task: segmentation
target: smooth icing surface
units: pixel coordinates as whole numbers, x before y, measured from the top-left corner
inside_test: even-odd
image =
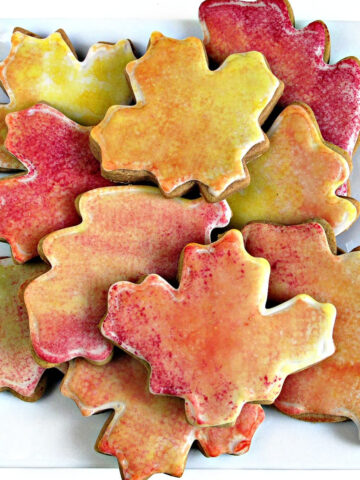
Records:
[[[202,425],[221,425],[234,422],[246,401],[272,403],[280,392],[285,376],[327,357],[333,352],[332,331],[335,315],[335,308],[329,304],[320,304],[304,294],[274,309],[265,309],[270,268],[266,260],[253,258],[244,249],[241,233],[232,229],[215,243],[207,246],[191,244],[184,249],[180,285],[177,291],[157,275],[150,275],[140,285],[122,281],[110,287],[108,299],[108,311],[102,325],[102,333],[122,348],[147,361],[151,366],[150,388],[153,393],[179,396],[185,399],[187,417],[191,423]]]
[[[76,196],[90,189],[111,184],[101,176],[99,164],[89,149],[89,128],[80,126],[50,106],[43,104],[39,104],[26,110],[7,115],[7,124],[9,131],[6,141],[6,148],[20,160],[27,169],[27,173],[11,176],[0,180],[0,237],[10,244],[15,261],[22,263],[38,255],[37,246],[40,239],[47,234],[55,230],[77,224],[79,219],[74,203]]]
[[[24,283],[45,272],[48,268],[45,263],[34,263],[23,265],[15,265],[10,258],[0,259],[0,390],[10,390],[21,396],[32,397],[35,393],[44,369],[37,364],[33,358],[31,352],[29,334],[28,319],[22,296]]]
[[[224,0],[207,0],[201,5],[199,13],[204,32],[206,49],[210,57],[221,63],[231,53],[255,50],[264,54],[273,72],[285,85],[284,93],[280,100],[280,105],[285,106],[295,101],[301,101],[308,104],[314,112],[324,139],[342,148],[352,155],[360,132],[360,68],[359,61],[353,57],[346,58],[333,65],[327,64],[329,44],[327,27],[320,21],[313,22],[299,31],[293,26],[285,0],[258,0],[251,2]],[[347,193],[345,184],[339,193]]]
[[[178,187],[190,181],[200,182],[214,196],[219,196],[234,182],[247,180],[248,176],[242,160],[252,147],[265,142],[265,137],[259,125],[259,117],[275,96],[281,84],[268,67],[262,54],[253,52],[229,57],[216,72],[210,71],[202,42],[198,38],[191,37],[184,40],[177,40],[165,37],[158,33],[153,33],[148,51],[143,57],[129,64],[126,68],[137,102],[133,107],[112,107],[102,122],[92,130],[91,137],[101,149],[102,169],[108,177],[122,169],[125,180],[134,173],[125,171],[150,172],[156,179],[164,193],[170,195]]]
[[[335,193],[337,188],[347,181],[349,176],[349,168],[346,158],[323,141],[313,115],[305,105],[294,104],[285,108],[276,120],[268,133],[271,148],[261,156],[250,162],[248,166],[251,182],[248,187],[230,196],[228,200],[233,213],[231,226],[241,228],[250,221],[267,221],[285,224],[297,224],[313,218],[323,218],[334,228],[336,235],[347,229],[357,218],[357,207],[347,199],[337,197]]]
[[[321,226],[315,223],[295,226],[285,227],[262,224],[250,224],[243,230],[246,247],[251,254],[267,258],[271,266],[269,298],[275,301],[283,301],[300,292],[305,292],[321,302],[330,302],[336,307],[337,313],[334,331],[335,354],[317,365],[289,377],[286,381],[282,391],[276,402],[276,406],[285,413],[292,415],[300,415],[310,419],[316,419],[320,416],[338,416],[349,417],[360,426],[360,300],[359,296],[360,280],[360,251],[336,256],[330,251],[325,232]]]
[[[94,190],[81,196],[78,208],[83,221],[80,225],[52,233],[46,237],[41,246],[43,256],[50,262],[53,268],[26,288],[25,299],[29,315],[32,342],[37,355],[49,363],[61,363],[77,356],[100,362],[108,360],[112,350],[111,344],[101,336],[98,325],[106,310],[107,293],[111,284],[120,280],[136,281],[144,275],[155,272],[170,279],[176,276],[179,255],[186,244],[192,241],[210,242],[210,233],[213,228],[227,226],[231,212],[226,202],[210,205],[202,200],[165,199],[157,188],[139,186],[123,187],[119,186]]]
[[[144,480],[156,473],[166,473],[176,476],[182,476],[189,450],[195,439],[199,442],[206,456],[217,456],[224,453],[240,455],[248,451],[253,435],[264,418],[264,412],[259,405],[246,405],[234,426],[221,428],[200,428],[190,425],[186,420],[183,401],[175,398],[156,396],[149,393],[147,382],[147,371],[141,363],[127,355],[122,354],[115,357],[109,364],[102,366],[95,366],[81,359],[74,360],[70,365],[69,371],[62,385],[61,392],[76,402],[83,415],[90,415],[103,410],[114,409],[116,413],[99,436],[96,447],[100,452],[117,457],[123,478],[130,480]]]
[[[125,67],[127,63],[135,58],[129,40],[123,40],[113,45],[102,43],[97,43],[90,48],[85,60],[81,62],[77,60],[69,45],[60,32],[56,32],[43,39],[35,37],[15,30],[12,37],[11,51],[6,59],[0,63],[0,81],[9,97],[11,103],[4,105],[0,105],[0,168],[21,168],[20,164],[8,154],[3,146],[7,132],[5,117],[8,113],[27,108],[41,101],[45,101],[78,123],[85,125],[95,125],[103,118],[109,106],[116,104],[128,104],[132,99],[132,94],[125,77]]]

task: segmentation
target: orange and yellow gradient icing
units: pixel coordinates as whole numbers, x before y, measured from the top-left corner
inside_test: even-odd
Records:
[[[76,402],[83,415],[91,415],[104,410],[114,409],[116,413],[99,436],[96,447],[100,452],[117,457],[123,478],[130,480],[144,480],[156,473],[166,473],[176,476],[182,475],[190,448],[194,441],[198,441],[205,455],[214,457],[224,453],[240,455],[248,451],[253,435],[264,418],[264,412],[259,405],[245,405],[234,426],[204,429],[192,426],[186,421],[183,400],[162,396],[154,396],[149,392],[146,368],[138,361],[125,354],[118,354],[109,364],[102,366],[95,366],[82,359],[77,359],[70,363],[70,367],[61,388],[62,393]]]
[[[152,393],[184,397],[187,417],[191,423],[206,426],[222,425],[235,422],[245,402],[272,403],[279,394],[286,376],[319,361],[333,353],[332,331],[335,317],[335,308],[329,304],[319,304],[309,296],[301,295],[275,308],[265,309],[270,268],[266,260],[252,257],[245,251],[241,234],[238,230],[231,230],[215,243],[205,246],[191,243],[183,251],[180,285],[176,290],[157,275],[150,275],[140,285],[122,281],[110,287],[108,299],[108,311],[102,324],[102,333],[116,344],[136,356],[147,361],[151,367],[150,388]]]
[[[47,102],[73,120],[84,125],[95,125],[102,119],[110,106],[116,104],[128,104],[132,99],[132,93],[125,76],[125,67],[127,63],[135,59],[129,40],[120,41],[113,45],[102,43],[97,43],[91,47],[84,61],[78,61],[69,45],[60,32],[56,32],[43,39],[35,37],[19,31],[13,33],[11,50],[8,56],[0,65],[0,80],[10,100],[9,104],[0,105],[0,168],[23,168],[4,148],[4,143],[7,131],[5,117],[8,113],[27,108],[41,101]]]

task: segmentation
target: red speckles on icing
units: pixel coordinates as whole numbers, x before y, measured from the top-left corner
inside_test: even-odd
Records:
[[[45,386],[40,382],[44,369],[37,364],[32,357],[29,336],[28,319],[23,299],[23,288],[24,284],[47,270],[47,265],[43,263],[33,263],[25,265],[15,265],[10,258],[0,259],[0,390],[11,390],[15,395],[28,400],[37,400],[42,394]]]
[[[303,372],[292,375],[286,380],[282,391],[276,402],[276,406],[282,411],[290,415],[298,415],[307,420],[324,420],[345,417],[350,418],[359,425],[360,419],[360,306],[359,294],[360,284],[360,251],[336,256],[331,252],[324,229],[321,225],[314,223],[286,227],[267,224],[250,224],[243,231],[247,250],[256,257],[261,250],[261,256],[267,258],[272,266],[270,281],[269,298],[274,301],[284,301],[300,292],[305,292],[321,302],[330,302],[336,307],[337,313],[334,332],[335,353],[329,358]]]
[[[91,415],[102,410],[115,409],[115,416],[102,432],[96,446],[99,451],[117,457],[123,478],[134,480],[144,480],[156,473],[166,473],[176,476],[182,475],[190,447],[196,439],[199,443],[205,455],[214,457],[224,453],[241,454],[248,452],[253,435],[264,418],[264,412],[259,405],[245,405],[235,425],[222,428],[198,428],[191,425],[185,420],[183,400],[152,395],[147,388],[147,371],[141,363],[127,355],[116,355],[109,364],[102,366],[95,366],[83,360],[78,359],[71,363],[61,389],[64,395],[73,399],[84,415]]]
[[[287,2],[283,0],[258,0],[254,2],[247,2],[227,0],[206,0],[200,7],[200,18],[204,31],[206,48],[209,56],[219,62],[223,61],[230,53],[245,52],[252,50],[260,51],[265,55],[274,74],[284,82],[286,88],[279,102],[283,107],[297,100],[308,104],[313,109],[324,139],[342,148],[352,155],[360,132],[360,62],[354,57],[345,58],[334,65],[328,65],[329,36],[326,26],[319,20],[298,31],[293,25]]]
[[[151,367],[150,388],[153,393],[176,395],[184,398],[189,421],[201,425],[219,425],[234,422],[246,401],[261,401],[272,402],[278,394],[283,380],[287,375],[320,360],[333,352],[331,336],[335,312],[331,305],[315,303],[310,297],[300,295],[288,303],[274,309],[265,309],[269,268],[267,261],[250,257],[244,249],[240,232],[231,229],[217,242],[208,246],[190,244],[184,249],[181,265],[181,276],[179,290],[174,289],[157,275],[150,275],[140,285],[121,281],[110,288],[108,299],[108,311],[102,325],[102,333],[122,348],[147,361]],[[268,384],[258,377],[272,379],[279,376],[282,381]]]
[[[203,200],[165,199],[157,188],[137,186],[123,187],[118,186],[93,190],[82,195],[79,201],[79,209],[84,221],[79,225],[48,235],[41,245],[42,253],[54,267],[30,285],[25,292],[25,299],[29,314],[31,336],[34,348],[38,356],[48,363],[61,363],[77,356],[83,356],[94,361],[106,361],[113,350],[110,343],[103,338],[98,329],[98,324],[106,311],[107,292],[111,284],[120,280],[137,280],[147,274],[155,272],[169,279],[176,277],[178,259],[183,247],[190,241],[210,242],[210,233],[213,228],[226,226],[230,217],[230,211],[226,202],[208,204]]]
[[[111,184],[101,177],[99,164],[89,149],[89,128],[80,126],[50,106],[43,104],[39,104],[29,109],[7,115],[6,120],[9,131],[6,141],[6,148],[22,162],[28,170],[26,174],[14,176],[0,180],[0,237],[9,242],[15,261],[22,263],[36,256],[38,243],[41,238],[52,231],[79,223],[79,217],[73,204],[77,195],[91,189]]]

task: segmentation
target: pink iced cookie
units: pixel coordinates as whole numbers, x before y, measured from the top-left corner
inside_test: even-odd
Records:
[[[5,178],[0,180],[0,237],[10,244],[14,260],[19,263],[26,262],[37,255],[37,246],[40,239],[47,234],[55,230],[76,224],[80,220],[73,203],[77,195],[91,189],[111,184],[101,177],[99,164],[92,154],[89,147],[89,137],[90,127],[82,127],[55,109],[45,104],[39,104],[26,110],[10,114],[6,118],[8,133],[6,140],[6,148],[22,162],[28,171],[24,174],[20,174]]]
[[[25,284],[48,269],[47,265],[39,262],[16,266],[10,258],[1,258],[0,263],[0,391],[9,390],[15,395],[24,400],[35,401],[44,393],[45,383],[43,375],[44,369],[37,364],[33,358],[30,345],[28,318],[23,300],[23,290]]]
[[[95,362],[105,362],[111,359],[112,346],[100,333],[98,325],[106,310],[107,292],[112,283],[121,280],[137,280],[148,273],[156,272],[171,280],[176,276],[178,260],[182,249],[189,241],[201,241],[210,242],[211,229],[227,226],[230,216],[230,210],[226,202],[208,204],[203,200],[165,199],[158,188],[143,186],[116,186],[92,190],[82,195],[76,204],[84,221],[76,226],[49,234],[38,246],[42,256],[52,265],[52,269],[29,285],[25,293],[25,300],[29,315],[31,337],[35,352],[45,365],[62,363],[78,356],[82,356]]]
[[[326,25],[320,21],[316,21],[301,30],[294,28],[294,17],[289,3],[285,0],[257,0],[253,2],[226,0],[206,0],[200,7],[199,13],[204,32],[206,48],[209,56],[218,62],[222,62],[227,56],[235,52],[260,51],[265,55],[274,74],[284,82],[285,89],[279,103],[284,107],[295,101],[300,101],[308,104],[314,112],[324,139],[342,148],[352,155],[356,146],[360,131],[360,65],[358,59],[354,57],[345,58],[334,65],[329,65],[330,45],[329,35]]]
[[[183,402],[179,399],[152,395],[148,389],[148,376],[146,368],[139,362],[127,355],[119,354],[109,363],[103,366],[95,366],[82,359],[77,359],[70,363],[69,369],[61,388],[62,393],[76,402],[83,415],[88,416],[111,408],[114,412],[105,425],[96,442],[96,451],[117,457],[123,480],[144,480],[157,473],[166,473],[176,476],[182,475],[190,448],[194,442],[198,441],[205,456],[214,457],[225,453],[239,455],[246,453],[249,449],[253,435],[265,417],[261,406],[248,404],[244,407],[234,426],[219,428],[200,428],[192,426],[186,421]]]
[[[269,224],[250,224],[243,229],[244,239],[247,248],[251,255],[265,257],[272,266],[269,290],[269,297],[272,301],[281,302],[300,292],[305,292],[321,302],[330,302],[336,307],[337,313],[334,331],[335,354],[309,369],[288,377],[280,395],[276,401],[276,406],[284,413],[304,420],[317,421],[339,421],[350,418],[360,427],[360,251],[337,255],[335,239],[330,227],[315,222],[287,227]]]
[[[108,300],[108,311],[102,325],[102,333],[120,347],[148,362],[151,368],[150,389],[152,393],[184,397],[187,418],[191,423],[206,426],[222,425],[235,422],[246,402],[272,403],[279,394],[286,376],[325,358],[333,353],[332,330],[336,311],[331,304],[319,304],[306,295],[300,295],[274,309],[265,309],[270,268],[267,261],[251,257],[244,249],[241,233],[232,229],[214,243],[207,246],[192,244],[186,246],[180,261],[180,286],[176,290],[157,275],[150,275],[140,285],[121,281],[110,288]]]

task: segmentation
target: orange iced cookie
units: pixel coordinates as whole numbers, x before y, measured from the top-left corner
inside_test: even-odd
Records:
[[[149,48],[143,57],[130,63],[126,68],[137,103],[130,107],[113,106],[108,111],[103,121],[92,130],[91,137],[94,152],[101,159],[103,175],[111,180],[129,182],[148,180],[156,181],[166,197],[182,196],[195,183],[199,184],[202,193],[209,202],[217,201],[250,183],[245,161],[255,157],[267,149],[269,142],[260,127],[281,94],[283,85],[271,72],[263,55],[256,52],[232,55],[215,71],[210,71],[202,42],[193,36],[184,40],[170,39],[156,32],[151,35]]]
[[[305,292],[321,302],[330,302],[336,307],[337,313],[334,331],[335,355],[304,371],[288,377],[280,395],[276,401],[276,405],[282,412],[305,420],[316,421],[340,421],[350,417],[359,427],[360,419],[360,300],[359,294],[360,284],[360,252],[355,251],[350,253],[337,255],[335,239],[329,228],[324,229],[319,223],[309,223],[301,225],[286,227],[264,224],[250,224],[243,230],[246,247],[253,255],[267,258],[272,266],[270,280],[269,299],[276,301],[283,301],[300,292]]]
[[[52,266],[51,270],[30,284],[25,293],[25,300],[29,315],[31,337],[35,352],[45,365],[56,364],[81,356],[96,362],[109,361],[113,346],[99,333],[98,325],[106,310],[107,293],[111,284],[119,280],[136,280],[149,273],[155,272],[169,279],[176,277],[178,259],[182,249],[189,241],[201,241],[210,242],[210,235],[213,228],[227,226],[231,212],[225,201],[213,205],[201,200],[165,199],[157,188],[141,186],[119,186],[93,190],[82,195],[77,203],[78,210],[83,219],[80,225],[49,234],[39,246],[41,254]]]
[[[103,117],[109,106],[116,104],[129,104],[133,97],[125,76],[125,65],[135,58],[129,40],[120,41],[115,44],[97,43],[90,48],[84,61],[78,61],[75,51],[65,33],[61,29],[44,39],[22,29],[15,29],[11,40],[12,44],[9,55],[0,65],[0,81],[10,100],[8,104],[0,105],[0,169],[23,169],[22,165],[4,149],[4,142],[7,132],[5,117],[8,113],[24,109],[42,101],[49,103],[70,118],[83,125],[96,125]]]
[[[43,376],[44,369],[34,361],[31,351],[29,335],[28,319],[23,299],[23,291],[25,284],[48,269],[47,265],[41,262],[22,265],[15,265],[10,258],[1,258],[0,263],[0,391],[9,390],[18,397],[27,401],[34,401],[43,395],[45,384]]]
[[[42,237],[55,230],[77,224],[79,219],[74,203],[76,197],[84,191],[111,184],[101,176],[99,165],[89,148],[89,128],[80,126],[55,109],[45,104],[37,104],[29,109],[9,114],[6,120],[9,131],[6,141],[6,146],[23,164],[27,169],[26,173],[6,177],[0,180],[0,237],[10,244],[14,260],[19,263],[25,262],[38,255],[37,246]]]
[[[61,387],[62,393],[76,402],[83,415],[88,416],[106,410],[113,409],[114,413],[108,420],[96,442],[96,449],[100,452],[117,457],[123,480],[144,480],[157,473],[166,473],[178,477],[182,475],[190,448],[195,441],[199,442],[201,449],[206,456],[213,457],[226,453],[238,455],[246,453],[249,449],[253,435],[264,418],[264,413],[260,405],[245,405],[235,425],[222,428],[200,428],[192,426],[186,421],[183,402],[179,399],[152,395],[147,388],[147,370],[141,363],[127,355],[122,354],[117,356],[105,366],[95,366],[82,359],[77,359],[70,363],[70,367]]]
[[[220,425],[235,422],[245,402],[272,403],[279,394],[286,376],[319,361],[333,353],[332,332],[336,309],[330,304],[319,304],[307,295],[301,295],[275,308],[265,309],[270,268],[266,260],[253,258],[244,249],[241,233],[232,229],[215,243],[207,246],[192,244],[185,247],[180,263],[180,286],[176,290],[157,275],[150,275],[140,285],[121,281],[110,288],[108,299],[108,311],[102,324],[102,333],[120,347],[148,362],[151,368],[150,389],[152,393],[184,397],[187,417],[191,423],[207,426]]]
[[[247,223],[253,221],[267,221],[285,224],[296,224],[315,217],[325,219],[334,229],[336,234],[343,232],[356,220],[358,204],[355,200],[338,197],[335,192],[339,186],[348,181],[351,162],[350,157],[339,148],[324,141],[322,137],[315,118],[310,108],[304,104],[293,104],[284,109],[274,123],[268,133],[270,144],[269,150],[248,164],[251,181],[250,185],[245,189],[235,193],[228,198],[233,214],[231,225],[240,229]]]

